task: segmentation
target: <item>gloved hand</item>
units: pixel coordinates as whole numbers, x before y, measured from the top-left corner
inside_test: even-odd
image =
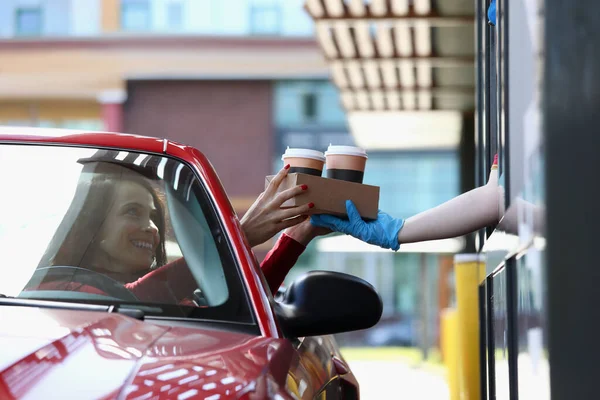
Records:
[[[487,13],[488,19],[488,23],[495,26],[496,24],[496,0],[491,0]]]
[[[352,201],[346,200],[346,208],[349,219],[347,220],[328,215],[315,215],[311,216],[311,224],[317,226],[327,228],[331,230],[344,233],[350,235],[367,243],[390,249],[397,251],[400,247],[397,236],[405,221],[401,219],[396,219],[381,211],[378,212],[378,218],[374,221],[364,222]]]

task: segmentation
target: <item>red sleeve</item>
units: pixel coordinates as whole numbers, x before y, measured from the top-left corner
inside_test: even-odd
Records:
[[[284,233],[278,240],[275,245],[267,255],[261,264],[261,268],[272,292],[276,292],[283,282],[288,273],[295,264],[300,256],[305,250],[305,246],[290,237]]]

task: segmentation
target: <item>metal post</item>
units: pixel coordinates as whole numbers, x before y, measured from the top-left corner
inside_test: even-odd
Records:
[[[429,284],[426,254],[421,252],[420,257],[420,271],[421,299],[420,303],[421,308],[420,329],[420,344],[423,360],[428,360],[428,352],[430,344],[429,337],[429,331],[428,327],[429,323],[428,313],[429,307],[428,305],[429,301]]]
[[[479,400],[481,393],[480,385],[479,322],[479,285],[485,278],[485,265],[481,256],[477,254],[460,254],[455,256],[455,265],[456,287],[459,331],[460,372],[459,376],[461,396],[462,400]]]

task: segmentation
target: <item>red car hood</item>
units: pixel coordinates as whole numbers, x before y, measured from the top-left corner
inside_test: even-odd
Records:
[[[199,328],[170,327],[136,320],[119,314],[99,312],[10,306],[2,305],[0,311],[0,398],[82,398],[198,399],[220,399],[237,398],[254,387],[257,381],[265,381],[278,392],[283,389],[293,352],[291,345],[284,340]]]

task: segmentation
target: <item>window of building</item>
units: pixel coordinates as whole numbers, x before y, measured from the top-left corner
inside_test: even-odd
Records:
[[[332,83],[324,80],[291,80],[276,82],[274,96],[275,118],[275,124],[279,127],[298,127],[308,124],[312,126],[317,125],[331,128],[346,129],[346,115],[341,105],[338,91]]]
[[[318,118],[321,123],[335,125],[333,124],[343,125],[345,126],[347,122],[346,113],[341,103],[339,91],[331,82],[324,82],[318,86]]]
[[[279,2],[282,11],[281,20],[282,30],[281,34],[285,36],[305,37],[314,35],[314,22],[309,13],[306,12],[304,8],[305,0],[280,0]]]
[[[167,8],[167,25],[169,29],[174,30],[182,30],[183,26],[183,2],[175,0],[168,3]]]
[[[303,119],[306,121],[313,121],[317,116],[317,97],[315,93],[302,93],[302,107]]]
[[[260,35],[279,35],[281,32],[281,11],[279,5],[275,4],[268,5],[252,5],[250,9],[250,33]]]
[[[151,14],[150,5],[148,0],[121,0],[121,24],[123,30],[138,31],[148,30],[151,25]]]
[[[20,7],[16,9],[15,32],[17,36],[38,36],[42,34],[43,20],[43,15],[41,7]]]

